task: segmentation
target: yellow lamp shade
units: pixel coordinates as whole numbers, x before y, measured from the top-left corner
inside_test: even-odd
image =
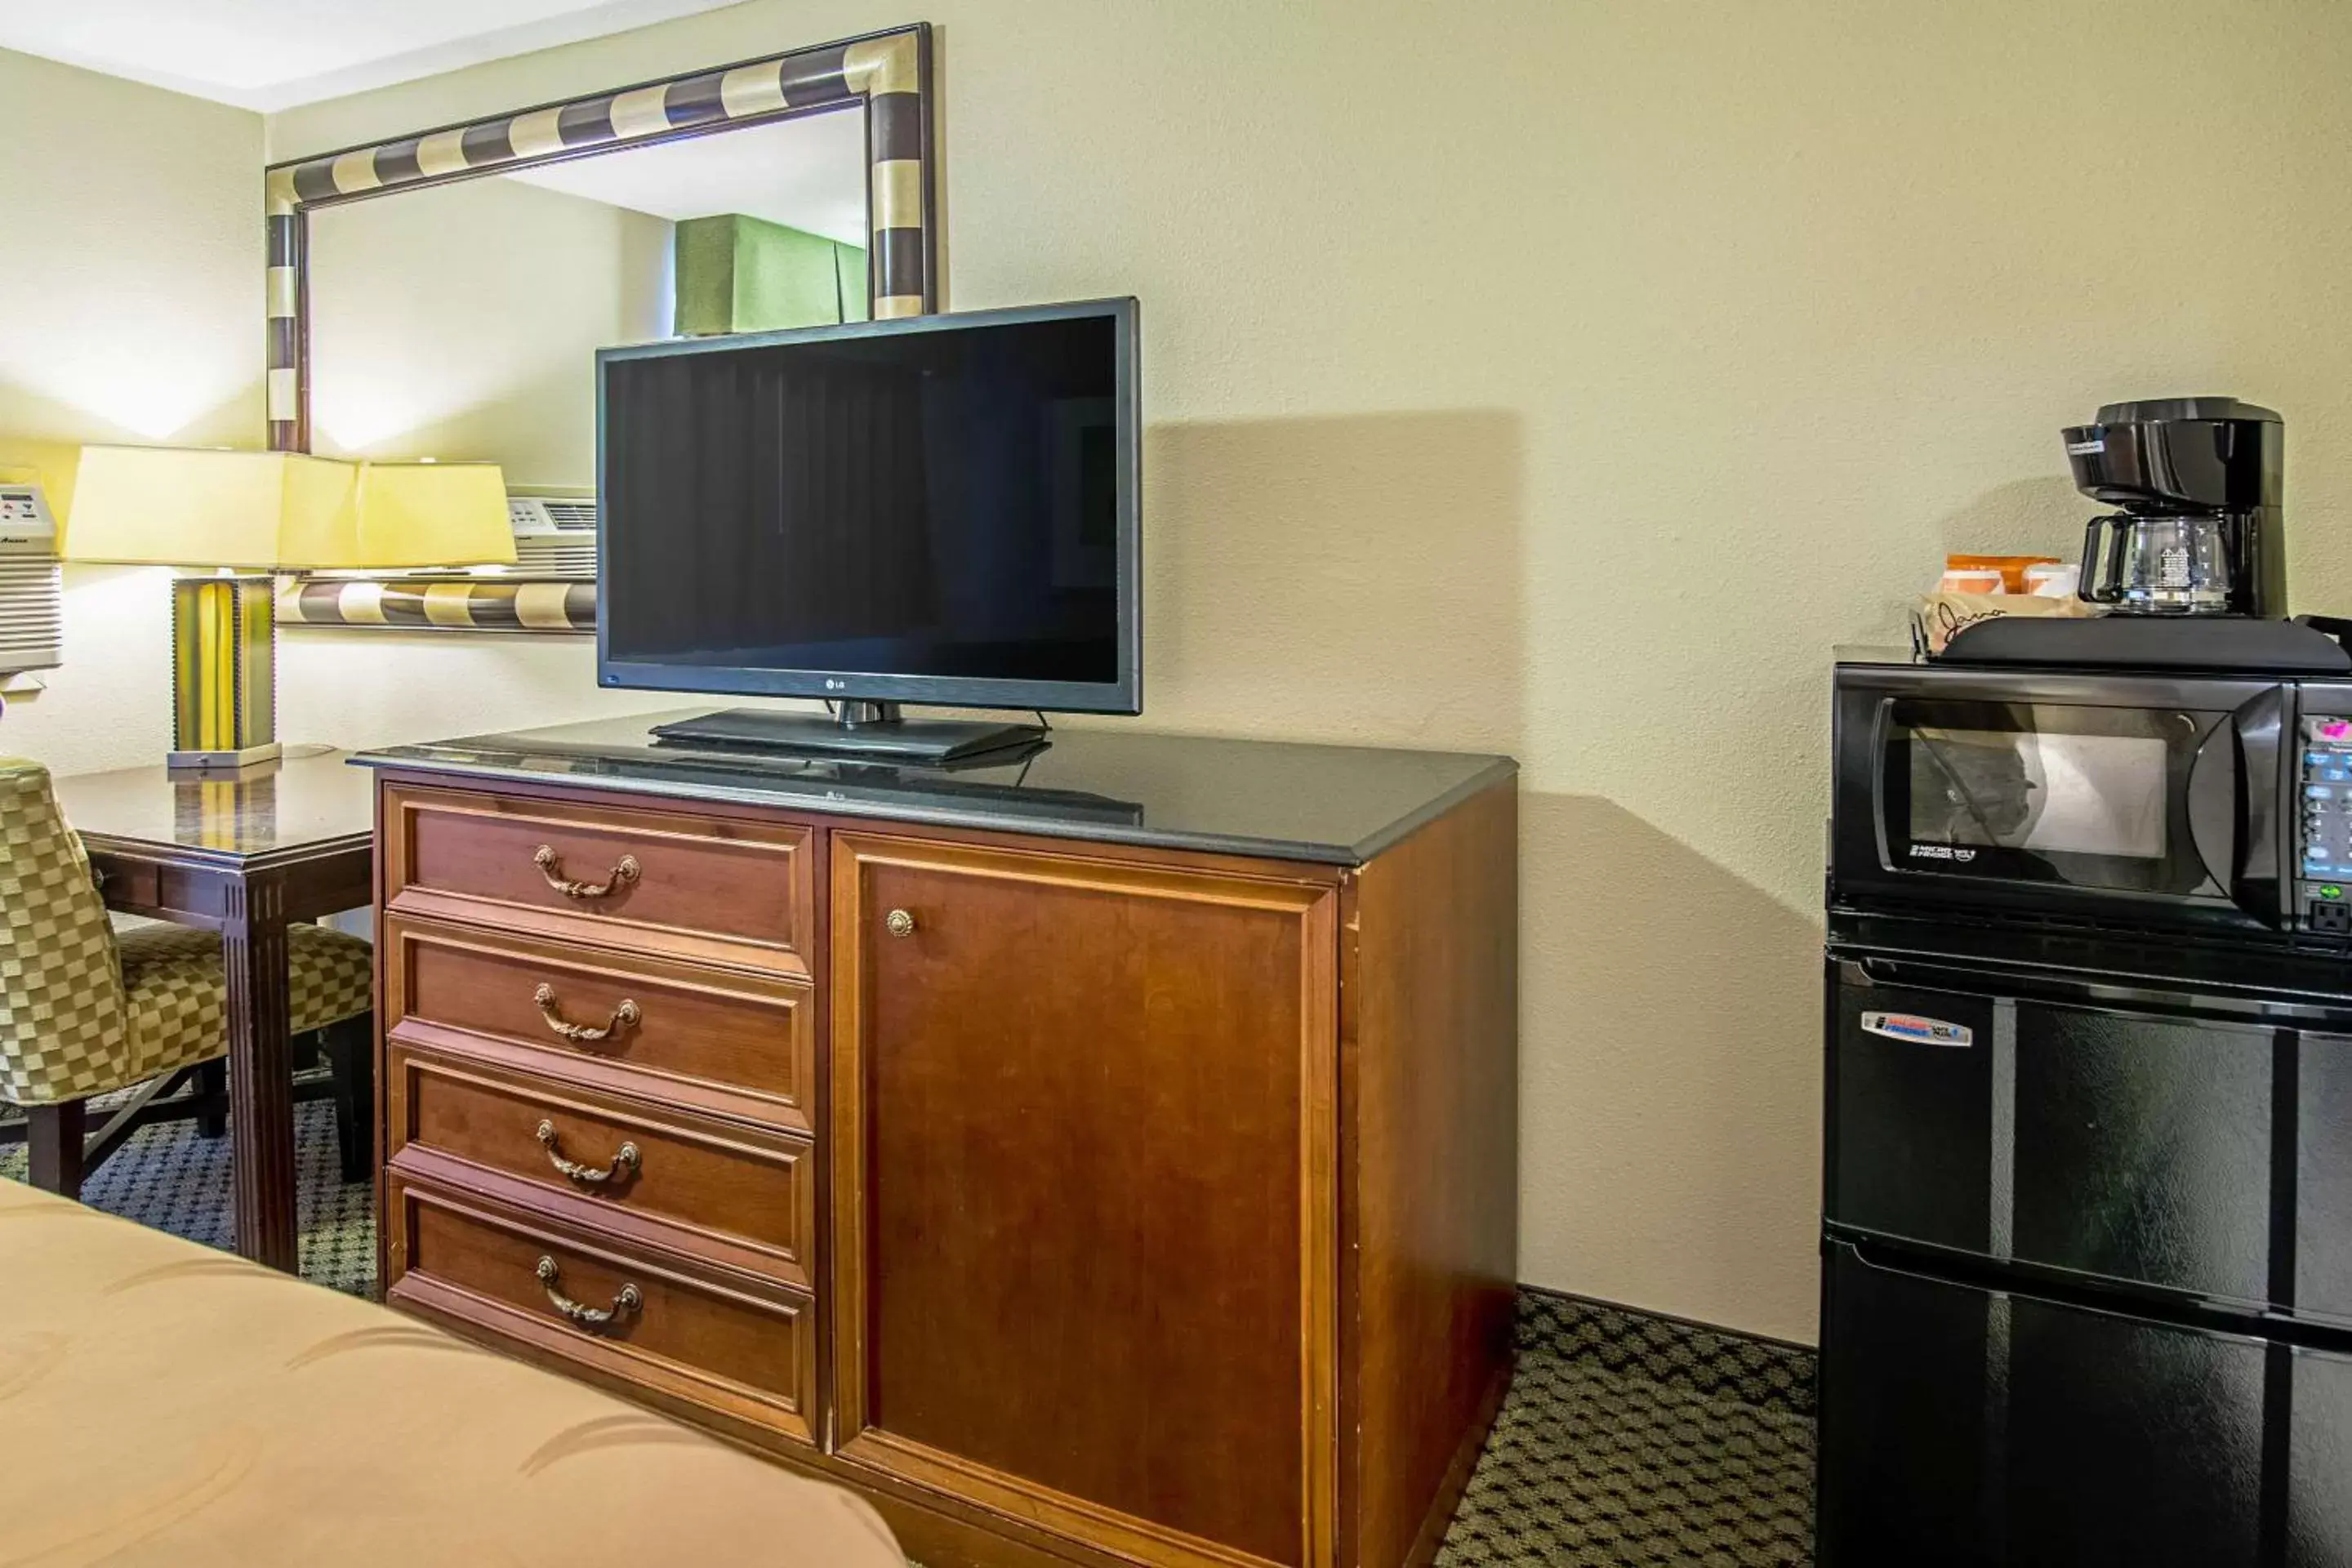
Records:
[[[501,470],[490,464],[350,463],[296,454],[180,448],[91,446],[83,448],[62,547],[66,558],[84,562],[288,570],[374,570],[509,563],[515,559]]]
[[[62,551],[71,560],[129,563],[272,569],[337,563],[356,533],[356,468],[298,454],[95,446],[83,448]]]
[[[393,570],[515,561],[502,472],[492,464],[341,462],[290,453],[96,446],[82,448],[62,553],[77,561],[281,571]],[[272,761],[281,753],[275,736],[275,637],[269,577],[194,576],[173,584],[174,768],[200,773],[239,769]]]

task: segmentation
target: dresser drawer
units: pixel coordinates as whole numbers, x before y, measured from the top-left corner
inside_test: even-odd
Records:
[[[492,925],[499,929],[694,960],[803,974],[814,887],[810,830],[798,825],[666,809],[658,812],[387,784],[381,811],[383,897],[390,912]]]
[[[711,1414],[812,1442],[817,1370],[815,1322],[808,1296],[646,1257],[582,1232],[394,1173],[385,1182],[390,1304],[438,1319],[532,1359],[558,1361],[592,1379],[688,1414]]]
[[[814,1077],[814,1005],[805,983],[709,970],[652,958],[611,956],[539,939],[386,918],[382,926],[378,960],[387,1034],[392,1042],[467,1055],[626,1095],[683,1104],[689,1109],[806,1131]]]
[[[806,1139],[735,1128],[676,1110],[627,1101],[552,1080],[394,1046],[389,1053],[384,1093],[387,1143],[394,1173],[480,1190],[509,1203],[571,1223],[595,1226],[636,1244],[686,1252],[807,1288],[809,1250],[815,1230],[814,1163]]]

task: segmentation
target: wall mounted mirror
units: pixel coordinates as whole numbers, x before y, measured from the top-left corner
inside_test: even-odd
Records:
[[[446,574],[290,578],[278,590],[279,619],[294,624],[503,631],[593,630],[594,350],[616,343],[923,313],[936,308],[928,26],[919,25],[281,164],[269,170],[270,446],[327,456],[496,461],[505,470],[517,524],[519,565]]]

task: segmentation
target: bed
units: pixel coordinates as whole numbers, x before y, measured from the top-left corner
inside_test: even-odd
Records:
[[[794,1475],[584,1386],[492,1354],[384,1310],[6,1180],[0,1186],[0,1557],[47,1565],[379,1564],[549,1568],[688,1563],[903,1568],[905,1560],[877,1515],[849,1493]]]

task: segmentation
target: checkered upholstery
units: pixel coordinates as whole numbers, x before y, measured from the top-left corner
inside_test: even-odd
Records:
[[[219,938],[204,930],[162,925],[121,933],[121,967],[134,1047],[123,1078],[133,1082],[224,1053],[226,989]],[[299,924],[289,928],[291,1032],[299,1035],[371,1010],[372,948],[360,940],[314,925]]]
[[[213,932],[168,925],[142,925],[114,935],[83,851],[56,806],[46,769],[35,763],[0,757],[0,1099],[20,1104],[58,1103],[110,1091],[225,1053],[226,984],[220,941]],[[372,1005],[372,949],[360,940],[317,926],[296,925],[289,932],[291,1021],[296,1034],[367,1012]]]
[[[107,915],[79,842],[66,827],[54,802],[46,768],[29,762],[0,758],[0,1097],[22,1104],[73,1100],[139,1081],[127,1068],[128,1016]]]

